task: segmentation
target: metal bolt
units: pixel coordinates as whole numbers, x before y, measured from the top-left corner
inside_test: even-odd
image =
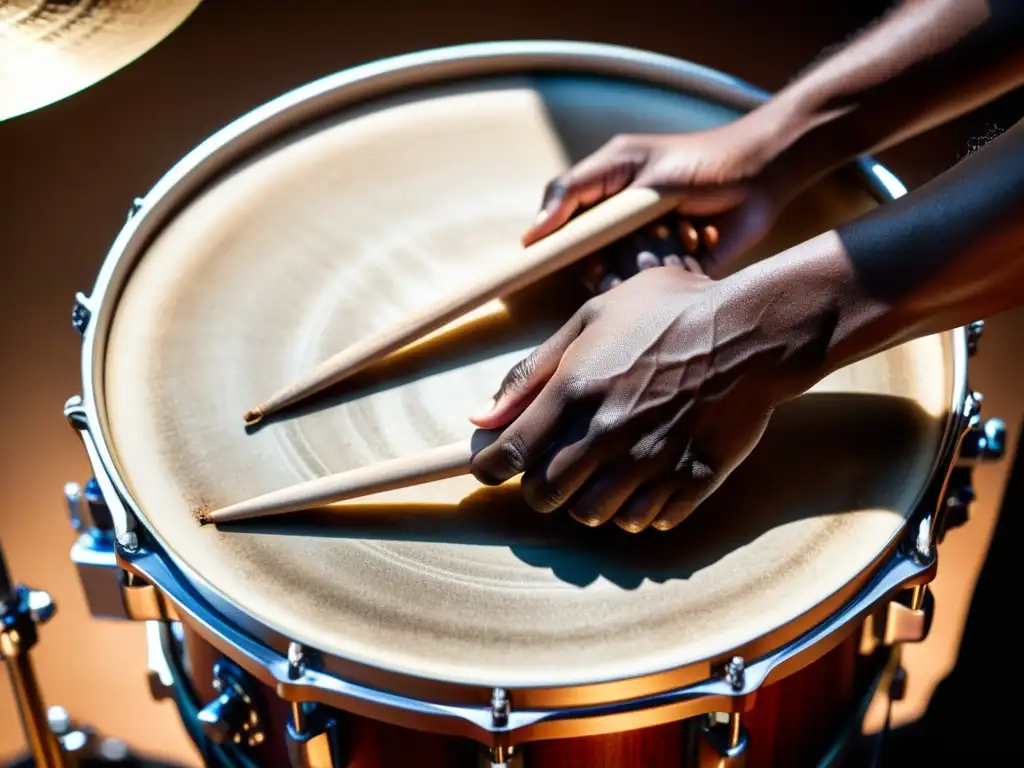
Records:
[[[144,199],[141,197],[135,197],[133,200],[126,218],[126,221],[130,221],[141,209],[144,204]]]
[[[290,679],[297,679],[304,674],[306,661],[305,656],[305,650],[301,644],[292,641],[289,645],[287,653],[288,669],[288,675]]]
[[[78,531],[82,528],[81,509],[81,501],[82,495],[80,485],[74,482],[66,482],[64,488],[64,494],[68,507],[69,516],[73,530]]]
[[[725,671],[725,678],[727,683],[735,690],[741,690],[745,684],[745,663],[743,658],[739,656],[735,656],[727,663]]]
[[[87,429],[88,425],[82,399],[80,395],[73,395],[65,402],[64,409],[64,414],[70,425],[79,431]]]
[[[30,617],[35,624],[42,624],[47,622],[55,615],[56,608],[53,600],[49,593],[41,590],[29,590],[25,599],[25,604],[28,609]]]
[[[964,409],[965,416],[969,419],[975,419],[980,414],[984,398],[982,393],[972,390],[967,393]]]
[[[139,552],[139,542],[137,534],[133,531],[129,531],[122,534],[118,534],[117,539],[119,545],[126,553],[133,554]]]
[[[80,292],[76,294],[75,301],[71,316],[73,328],[81,334],[84,334],[91,318],[91,312],[88,306],[88,299]]]
[[[491,706],[492,712],[492,722],[494,727],[504,727],[507,725],[510,712],[510,703],[507,691],[503,688],[494,688],[492,691]]]
[[[967,348],[968,354],[973,356],[977,351],[977,347],[984,330],[984,321],[975,321],[966,326],[966,332]]]
[[[69,732],[71,728],[71,719],[69,714],[65,708],[57,705],[47,707],[47,720],[51,731],[57,736],[61,736]]]

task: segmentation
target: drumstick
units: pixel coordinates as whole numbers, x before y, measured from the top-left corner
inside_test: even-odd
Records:
[[[252,425],[267,415],[318,392],[492,299],[521,289],[607,245],[667,213],[675,207],[677,201],[649,188],[628,188],[569,221],[566,225],[526,248],[520,257],[496,265],[493,272],[454,295],[439,299],[396,324],[357,342],[330,357],[308,373],[279,390],[258,406],[245,412],[244,420]]]
[[[395,489],[468,474],[474,451],[470,440],[464,440],[411,456],[398,458],[359,468],[329,475],[261,495],[248,500],[214,510],[203,510],[195,515],[200,524],[233,522],[258,517],[302,510]]]

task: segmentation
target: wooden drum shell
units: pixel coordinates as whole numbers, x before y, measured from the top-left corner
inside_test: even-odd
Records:
[[[749,735],[746,768],[810,768],[855,720],[857,703],[870,693],[875,670],[858,653],[861,624],[848,637],[816,661],[792,675],[759,690],[753,708],[742,715],[742,722]],[[696,721],[691,719],[638,729],[595,736],[535,741],[517,747],[525,759],[525,768],[560,768],[579,765],[589,768],[702,768],[696,761]],[[482,764],[483,747],[475,742],[384,723],[349,713],[338,713],[349,758],[348,768],[390,768],[410,764],[420,768],[476,768]],[[271,687],[259,683],[262,712],[266,725],[264,742],[251,753],[260,765],[287,766],[289,757],[284,733],[291,716],[291,704],[277,696]],[[216,696],[212,685],[213,665],[222,656],[185,623],[183,651],[190,684],[203,701]]]

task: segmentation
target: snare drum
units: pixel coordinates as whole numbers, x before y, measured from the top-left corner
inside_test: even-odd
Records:
[[[255,431],[246,432],[242,411],[320,360],[518,253],[518,237],[535,215],[545,182],[620,132],[693,131],[731,121],[766,95],[725,75],[663,56],[603,45],[503,42],[445,49],[370,64],[313,82],[236,120],[185,157],[134,207],[89,296],[80,296],[75,319],[84,336],[83,393],[65,408],[83,440],[110,511],[128,613],[156,621],[184,720],[211,763],[338,766],[522,764],[528,766],[787,766],[838,764],[873,694],[892,672],[898,643],[924,637],[927,583],[934,576],[937,503],[971,411],[963,330],[916,340],[843,369],[778,412],[756,452],[686,524],[669,533],[592,529],[526,509],[514,485],[484,489],[468,476],[396,491],[307,514],[214,528],[195,524],[194,507],[230,503],[307,479],[455,441],[472,433],[467,414],[490,395],[508,368],[561,324],[585,297],[568,273],[496,302]],[[793,204],[753,258],[793,245],[898,194],[898,183],[884,168],[866,161],[821,183]]]

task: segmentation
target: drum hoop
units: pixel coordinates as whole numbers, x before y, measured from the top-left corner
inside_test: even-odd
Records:
[[[188,200],[219,174],[268,142],[323,115],[410,88],[505,75],[551,72],[613,77],[703,96],[740,110],[754,108],[771,94],[724,73],[664,55],[606,44],[557,41],[479,43],[430,50],[372,62],[326,76],[273,99],[220,129],[177,162],[134,207],[104,260],[90,296],[78,294],[78,301],[89,320],[83,332],[82,399],[72,398],[64,410],[81,434],[98,483],[112,513],[120,563],[131,570],[131,561],[151,561],[155,550],[140,549],[139,533],[145,545],[151,541],[173,568],[164,570],[164,580],[178,571],[205,601],[238,629],[277,654],[302,639],[245,614],[213,585],[205,582],[160,538],[129,491],[108,443],[105,404],[102,396],[106,339],[120,294],[136,261],[158,232]],[[535,707],[592,704],[623,701],[668,691],[710,678],[721,657],[626,680],[596,681],[581,685],[516,689],[514,701]],[[436,701],[475,704],[489,699],[489,688],[380,669],[362,661],[325,655],[324,669],[367,685]],[[875,560],[842,588],[808,612],[723,656],[738,654],[753,659],[772,654],[818,626],[861,590],[893,555],[909,524],[883,546]],[[910,518],[932,515],[931,497],[940,493],[953,462],[969,398],[966,385],[967,347],[965,328],[949,331],[952,353],[953,394],[944,436]],[[868,188],[880,202],[895,199],[907,191],[891,172],[868,156],[857,161]],[[163,591],[170,587],[158,579],[155,585]]]

